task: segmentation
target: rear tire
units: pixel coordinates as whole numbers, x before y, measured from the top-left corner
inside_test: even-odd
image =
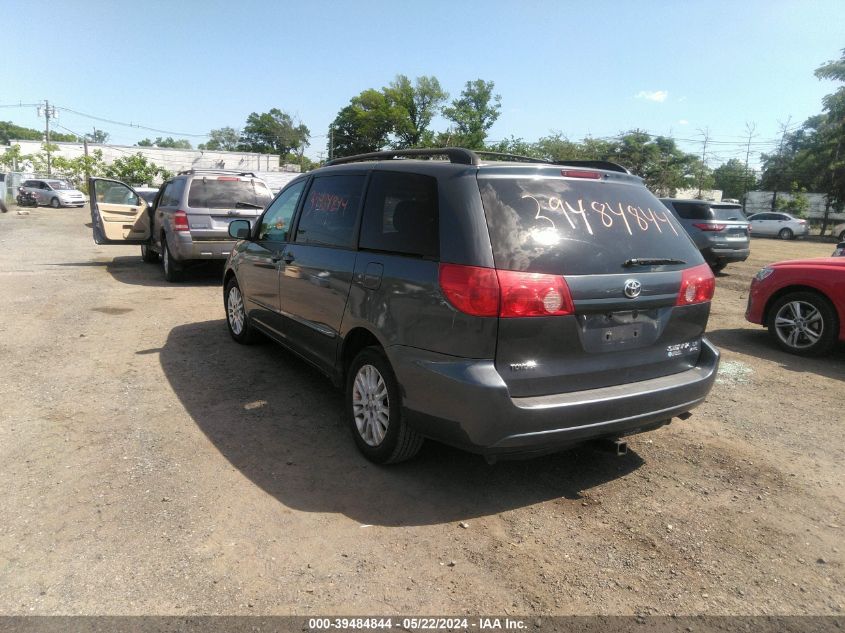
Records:
[[[789,240],[793,239],[794,234],[793,234],[792,230],[787,228],[782,228],[778,234],[778,237],[783,240]]]
[[[711,270],[715,273],[720,272],[727,266],[727,263],[723,262],[718,262],[720,263],[710,264],[710,266]]]
[[[165,280],[171,283],[181,281],[182,277],[182,272],[181,265],[173,259],[167,246],[166,236],[162,236],[162,248],[161,259]]]
[[[366,347],[355,357],[347,374],[345,400],[346,415],[357,447],[368,460],[378,464],[398,463],[413,458],[423,445],[424,438],[407,424],[403,415],[399,385],[388,359],[380,347]]]
[[[141,256],[143,261],[147,263],[157,263],[159,260],[159,255],[147,244],[141,244]]]
[[[845,230],[844,230],[839,234],[838,239],[838,241],[843,242],[841,241],[845,241]]]
[[[255,342],[257,333],[251,325],[245,311],[245,302],[236,278],[232,276],[226,285],[224,293],[224,303],[227,319],[227,326],[230,334],[233,339],[240,344],[247,345]]]
[[[780,298],[769,310],[768,329],[771,336],[782,349],[790,353],[805,356],[818,356],[828,353],[836,343],[838,337],[839,325],[835,310],[826,297],[814,292],[801,291],[787,294]]]
[[[57,209],[61,206],[60,203],[59,199],[56,197],[51,198],[51,199],[49,204],[51,208],[56,209]]]

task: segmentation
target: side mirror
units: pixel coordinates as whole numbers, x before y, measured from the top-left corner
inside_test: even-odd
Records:
[[[248,220],[234,220],[229,224],[228,231],[229,236],[241,240],[250,238],[251,230],[250,224]]]

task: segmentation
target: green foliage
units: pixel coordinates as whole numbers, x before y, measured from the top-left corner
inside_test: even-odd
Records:
[[[797,182],[792,182],[790,189],[790,198],[782,197],[777,198],[776,207],[778,211],[789,213],[800,218],[806,217],[809,210],[809,199],[806,193],[806,189],[799,186]]]
[[[14,124],[10,121],[0,121],[0,143],[7,145],[13,140],[42,140],[45,132],[29,128],[22,127]]]
[[[501,108],[501,96],[493,94],[494,82],[478,79],[474,81],[467,81],[460,97],[454,100],[450,106],[443,109],[443,116],[454,123],[455,129],[454,139],[456,144],[470,149],[483,149],[487,133],[499,116]]]
[[[378,151],[386,147],[390,136],[401,116],[397,109],[382,91],[371,89],[364,91],[351,99],[349,104],[340,111],[333,122],[330,132],[330,144],[333,139],[333,150],[332,157],[339,157]]]
[[[243,129],[238,149],[245,151],[275,154],[282,156],[308,145],[310,131],[304,124],[298,123],[288,114],[276,108],[272,108],[269,112],[260,114],[254,112],[250,114]]]
[[[433,76],[418,76],[413,84],[407,76],[399,74],[383,92],[392,111],[390,115],[394,118],[392,132],[395,137],[394,147],[398,149],[418,147],[432,144],[434,134],[428,129],[432,120],[448,97],[448,93],[443,90],[437,78]]]
[[[23,154],[19,143],[6,148],[4,153],[0,154],[0,165],[6,170],[21,170],[23,163],[29,158]]]
[[[209,140],[207,143],[198,145],[198,149],[202,150],[231,151],[237,151],[240,140],[240,135],[233,127],[224,127],[217,129],[212,129],[209,133]]]
[[[52,166],[53,174],[67,181],[77,188],[87,193],[87,177],[90,176],[94,177],[102,175],[106,169],[106,165],[103,156],[102,150],[96,149],[87,156],[80,156],[76,158],[70,159],[59,156],[55,157],[52,162]]]
[[[140,147],[153,147],[166,148],[185,149],[189,150],[194,148],[188,139],[174,139],[171,137],[164,138],[158,137],[153,141],[148,138],[143,139],[136,144]]]
[[[42,143],[40,151],[34,154],[24,155],[22,158],[30,164],[32,171],[39,174],[46,174],[48,171],[48,154],[51,154],[51,164],[52,162],[52,154],[59,150],[58,146],[52,143]]]
[[[85,134],[85,138],[90,142],[100,144],[105,144],[108,140],[110,136],[107,132],[95,128],[92,133]]]
[[[140,152],[133,155],[119,158],[104,168],[103,172],[106,177],[116,179],[131,185],[139,186],[154,183],[157,179],[164,180],[172,177],[172,173],[145,158]]]
[[[717,168],[713,171],[714,183],[714,188],[722,190],[724,198],[741,199],[744,193],[756,189],[757,181],[755,174],[750,170],[746,170],[745,164],[741,161],[735,158],[728,161]]]

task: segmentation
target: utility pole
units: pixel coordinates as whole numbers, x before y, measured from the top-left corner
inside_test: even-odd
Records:
[[[88,141],[86,136],[83,136],[83,144],[85,160],[86,185],[91,176],[90,169],[90,164],[88,160],[89,155],[88,148]]]
[[[41,112],[43,111],[45,119],[45,139],[47,158],[47,177],[51,176],[51,163],[50,140],[50,129],[49,124],[51,118],[57,118],[55,106],[49,106],[49,101],[45,99],[43,106],[39,104],[38,109],[38,116],[41,116]]]
[[[750,149],[751,142],[756,128],[756,124],[746,122],[746,130],[748,134],[744,172],[743,177],[743,185],[742,204],[743,214],[745,214],[746,209],[747,187],[749,174],[748,165],[749,165]]]
[[[333,160],[333,125],[331,125],[330,128],[330,134],[329,153],[329,160]]]
[[[702,164],[699,175],[698,182],[698,191],[697,198],[702,200],[702,188],[704,173],[705,168],[706,170],[706,151],[707,145],[709,141],[709,128],[705,128],[705,129],[702,133],[704,136],[703,145],[702,156],[701,160]]]

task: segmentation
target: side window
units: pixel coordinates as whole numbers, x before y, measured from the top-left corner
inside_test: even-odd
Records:
[[[287,242],[292,217],[307,181],[303,180],[290,186],[281,193],[270,206],[262,218],[257,240],[277,241]]]
[[[438,212],[436,179],[422,175],[392,172],[374,172],[370,182],[362,221],[360,248],[434,258],[439,256]]]
[[[693,203],[684,203],[674,202],[674,206],[677,211],[679,217],[686,219],[707,219],[708,217],[707,211],[708,207],[707,206]]]
[[[174,207],[180,205],[182,194],[184,190],[184,179],[180,179],[169,182],[162,193],[158,207]]]
[[[352,247],[354,242],[354,233],[365,177],[361,175],[340,175],[315,178],[306,198],[297,227],[295,243],[316,244],[343,247]]]
[[[128,187],[122,183],[105,181],[100,181],[96,183],[96,196],[99,203],[139,206],[140,201],[137,195]]]

